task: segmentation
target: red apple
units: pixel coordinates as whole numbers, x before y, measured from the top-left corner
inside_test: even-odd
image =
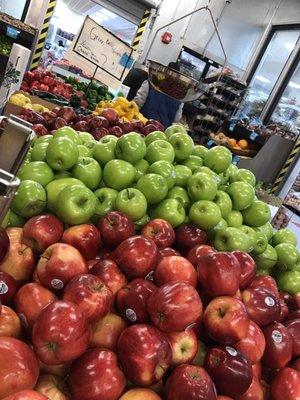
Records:
[[[89,272],[94,275],[101,279],[105,284],[112,292],[114,295],[123,287],[127,284],[127,279],[125,275],[116,263],[116,262],[110,259],[103,259],[96,262],[92,267]]]
[[[49,398],[41,394],[34,390],[23,390],[14,393],[2,399],[3,400],[48,400]]]
[[[279,371],[273,380],[270,386],[270,392],[272,400],[295,400],[300,398],[300,372],[294,369],[286,367]]]
[[[142,128],[140,132],[143,136],[147,136],[150,133],[154,131],[157,131],[158,130],[156,125],[152,124],[147,124],[149,125],[146,125]]]
[[[186,364],[176,367],[167,380],[165,400],[181,400],[185,399],[194,400],[217,400],[216,388],[209,374],[201,366],[189,365]]]
[[[299,357],[295,359],[290,365],[290,367],[295,369],[300,372],[300,359]]]
[[[272,323],[267,326],[263,327],[263,331],[266,341],[266,346],[264,354],[261,360],[265,365],[273,369],[284,368],[291,359],[292,357],[293,344],[293,340],[291,335],[289,331],[283,324],[276,322]]]
[[[104,127],[105,128],[109,128],[109,123],[107,119],[102,116],[92,116],[94,117],[90,119],[89,122],[91,129],[92,130],[98,128]]]
[[[117,247],[122,241],[134,235],[134,223],[132,219],[127,215],[123,213],[116,211],[110,211],[100,218],[98,224],[98,228],[100,232],[102,241],[104,245],[107,249],[113,249]]]
[[[242,299],[245,305],[250,318],[259,326],[264,326],[278,320],[280,316],[281,308],[279,300],[274,294],[266,289],[257,287],[247,287],[242,293]]]
[[[171,367],[174,367],[180,364],[186,363],[187,364],[192,362],[195,358],[197,354],[198,348],[198,344],[197,337],[195,333],[192,329],[188,329],[179,332],[175,332],[167,334],[168,340],[170,344],[172,351],[172,356]]]
[[[207,233],[194,225],[190,223],[184,223],[180,225],[175,229],[176,240],[175,247],[185,256],[187,256],[188,252],[194,247],[198,245],[207,244]]]
[[[180,256],[180,253],[176,250],[170,247],[158,247],[158,264],[164,257],[175,256]]]
[[[133,131],[137,132],[141,132],[141,131],[144,126],[144,125],[143,121],[139,120],[132,120],[131,122],[133,126]]]
[[[67,123],[63,118],[59,117],[56,117],[48,121],[50,131],[51,130],[56,130],[67,125]]]
[[[59,110],[57,115],[59,116],[57,117],[62,117],[68,124],[74,120],[76,116],[76,114],[73,109],[72,107],[68,106],[62,106]]]
[[[149,298],[147,308],[152,322],[156,327],[165,332],[170,333],[183,330],[200,320],[203,308],[201,300],[199,295],[195,288],[189,284],[184,282],[170,282],[159,287]]]
[[[116,304],[119,311],[122,317],[129,323],[150,323],[150,319],[147,310],[147,301],[150,296],[157,288],[151,281],[139,278],[140,279],[135,279],[130,282],[125,286],[124,286],[117,292],[116,299]]]
[[[248,358],[251,364],[257,364],[261,359],[264,353],[266,344],[265,341],[265,337],[261,329],[254,321],[250,320],[248,331],[245,337],[233,344],[234,348],[235,348],[245,354]]]
[[[42,284],[49,289],[58,291],[62,290],[65,286],[74,276],[88,272],[87,264],[80,252],[74,246],[63,243],[55,243],[47,248],[41,256],[37,266],[37,276]]]
[[[115,126],[110,127],[109,130],[109,134],[113,135],[117,137],[121,137],[124,133],[124,132],[121,127],[115,125]]]
[[[205,309],[202,322],[209,336],[214,340],[220,343],[227,344],[232,344],[244,338],[248,334],[250,320],[249,319],[246,308],[240,299],[230,296],[219,296],[213,299],[212,299]]]
[[[72,400],[90,400],[94,399],[105,400],[117,400],[125,390],[126,384],[126,379],[123,373],[119,367],[117,357],[115,353],[109,350],[103,349],[93,349],[88,351],[74,361],[71,367],[68,382],[72,395]]]
[[[3,305],[2,304],[0,315],[0,337],[12,337],[19,338],[21,337],[22,329],[21,321],[19,317],[13,309],[7,306]]]
[[[82,120],[80,121],[75,123],[73,127],[74,130],[81,132],[90,132],[90,129],[89,122]]]
[[[17,285],[16,281],[9,273],[0,271],[0,304],[8,305],[12,303],[14,299],[14,297],[17,291]]]
[[[229,396],[235,399],[242,395],[250,386],[253,378],[253,374],[250,361],[248,359],[243,353],[228,346],[218,346],[209,348],[206,354],[204,365],[204,367],[212,379],[216,386],[218,393],[220,394]]]
[[[155,119],[151,118],[149,119],[148,119],[145,125],[150,125],[150,124],[155,126],[157,128],[154,130],[164,131],[166,128],[162,123]]]
[[[190,249],[186,257],[194,266],[195,267],[197,267],[198,263],[198,262],[202,257],[204,255],[208,253],[211,253],[216,251],[212,246],[203,244],[201,245],[197,245]]]
[[[21,227],[8,227],[7,229],[6,227],[6,232],[8,235],[10,243],[22,243],[23,235],[23,228]]]
[[[145,324],[136,324],[125,329],[121,334],[118,343],[118,349],[117,353],[123,370],[126,376],[134,385],[143,387],[152,385],[158,382],[164,375],[171,363],[172,355],[171,348],[166,335],[154,326]]]
[[[293,298],[296,309],[300,309],[300,294],[299,292],[295,294],[294,293]]]
[[[123,330],[128,327],[127,323],[118,315],[113,313],[109,313],[104,317],[96,321],[91,324],[91,332],[89,344],[89,348],[105,348],[113,351],[117,351],[117,346],[118,340]]]
[[[292,352],[293,356],[300,356],[300,318],[298,319],[290,320],[286,322],[285,322],[284,326],[285,325],[289,332],[292,337],[292,343],[293,347]]]
[[[44,374],[40,375],[37,383],[35,387],[36,391],[50,399],[57,400],[71,400],[70,394],[67,389],[64,379],[61,378],[53,374]]]
[[[68,375],[71,363],[71,362],[61,364],[53,365],[48,365],[44,363],[39,359],[40,371],[40,375],[49,374],[51,374],[59,377],[64,378]]]
[[[259,379],[261,379],[262,372],[262,368],[260,360],[259,362],[255,363],[257,364],[252,364],[253,377],[254,376],[255,376]]]
[[[196,288],[198,280],[196,270],[192,264],[185,258],[180,256],[170,256],[168,257],[164,257],[158,264],[155,270],[154,275],[154,283],[158,286],[162,285],[169,282],[178,281],[186,282]]]
[[[238,260],[240,264],[241,268],[241,274],[240,289],[242,290],[246,288],[256,276],[256,266],[255,262],[251,256],[247,253],[243,251],[240,251],[236,250],[238,251],[233,251],[232,253]]]
[[[0,352],[1,356],[0,371],[0,398],[2,399],[19,391],[27,389],[33,389],[37,381],[39,373],[39,364],[36,356],[30,347],[24,342],[18,339],[9,337],[0,337]]]
[[[107,128],[103,127],[98,127],[91,130],[91,134],[92,134],[95,140],[99,140],[103,137],[109,134],[109,130]]]
[[[136,235],[126,239],[121,243],[118,246],[112,253],[113,258],[121,268],[126,275],[128,279],[143,278],[147,277],[147,275],[153,272],[157,265],[158,255],[158,249],[156,245],[153,240],[140,235]]]
[[[31,248],[36,254],[40,254],[44,252],[49,246],[60,241],[63,233],[64,228],[62,223],[56,216],[51,214],[35,216],[26,221],[23,227],[23,233],[22,242]]]
[[[284,302],[288,308],[289,311],[293,311],[297,309],[297,307],[295,303],[293,295],[292,295],[289,293],[282,291],[281,292],[280,290],[279,295],[280,300],[284,301]]]
[[[71,361],[83,354],[88,349],[90,331],[88,323],[83,313],[77,305],[73,303],[61,300],[56,300],[42,310],[34,324],[32,334],[32,342],[36,353],[43,363],[55,365]]]
[[[101,318],[102,318],[110,312],[114,301],[114,296],[110,289],[105,285],[101,279],[94,275],[90,274],[80,274],[75,276],[69,281],[64,290],[63,296],[63,300],[77,304],[80,309],[84,314],[86,318],[89,322],[93,322]]]
[[[86,224],[75,225],[67,228],[63,233],[62,238],[62,242],[69,244],[77,248],[85,259],[88,260],[95,258],[100,244],[100,233],[98,229],[97,229],[95,225],[86,223]]]
[[[262,275],[260,276],[256,276],[252,281],[249,286],[251,287],[255,287],[262,288],[266,289],[274,294],[274,296],[279,297],[279,294],[276,281],[272,276],[268,275]]]
[[[293,311],[288,314],[287,316],[287,320],[299,319],[300,317],[300,309]]]
[[[118,112],[111,108],[104,108],[101,113],[101,116],[107,119],[111,126],[114,126],[118,120],[119,119]]]
[[[138,400],[142,399],[145,400],[161,400],[161,397],[154,391],[150,389],[146,388],[134,388],[125,392],[119,399],[120,400]]]
[[[158,247],[170,247],[174,244],[175,238],[175,233],[173,228],[171,224],[167,221],[159,218],[156,218],[149,221],[142,227],[140,234],[153,240]]]
[[[117,126],[118,126],[122,129],[124,133],[128,133],[134,131],[132,122],[131,121],[119,120],[116,122]]]
[[[45,125],[44,125],[40,123],[37,123],[32,125],[32,129],[38,137],[39,137],[50,134],[49,133],[49,132]],[[47,122],[50,120],[46,120]]]
[[[247,390],[247,391],[237,398],[237,400],[254,400],[252,399],[259,400],[265,400],[265,392],[263,387],[259,379],[255,376],[254,375],[250,386]]]
[[[239,288],[241,277],[241,269],[240,264],[236,257],[232,253],[226,252],[211,252],[204,255],[199,259],[197,267],[198,276],[201,287],[205,291],[210,295],[215,297],[216,296],[224,295],[233,296]]]
[[[52,119],[56,117],[57,117],[58,114],[54,112],[52,111],[54,110],[50,111],[42,112],[41,114],[43,117],[47,122]],[[58,110],[57,110],[58,112],[60,111]]]
[[[0,226],[0,262],[2,261],[6,254],[8,250],[10,241],[7,233],[4,228]]]
[[[282,322],[286,321],[287,318],[290,313],[289,309],[286,303],[283,299],[279,298],[280,306],[280,315],[278,319],[277,318],[277,322]]]

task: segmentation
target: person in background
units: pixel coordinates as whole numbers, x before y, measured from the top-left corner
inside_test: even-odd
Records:
[[[178,100],[171,97],[154,89],[147,79],[142,84],[140,88],[137,92],[133,100],[135,101],[139,108],[141,113],[148,119],[154,119],[158,121],[163,124],[166,129],[169,126],[174,122],[178,122],[182,116],[183,103]],[[174,62],[170,62],[167,66],[179,72],[179,65]]]
[[[148,74],[146,70],[138,67],[133,67],[128,73],[126,77],[123,82],[123,86],[124,85],[130,88],[129,92],[128,93],[127,98],[130,102],[134,98],[137,92],[140,88],[143,82],[148,79]]]

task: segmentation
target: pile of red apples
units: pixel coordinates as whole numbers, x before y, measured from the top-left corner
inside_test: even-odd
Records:
[[[112,211],[101,217],[97,225],[89,224],[66,226],[54,215],[46,214],[29,218],[23,227],[0,228],[0,395],[1,400],[194,400],[300,400],[300,293],[293,295],[278,291],[275,280],[269,275],[256,276],[256,264],[248,253],[241,251],[226,252],[214,250],[205,232],[189,223],[182,224],[174,229],[168,221],[158,218],[149,220],[138,232],[130,217],[120,212]]]

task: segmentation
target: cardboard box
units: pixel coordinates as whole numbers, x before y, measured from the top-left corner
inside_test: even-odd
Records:
[[[36,96],[33,96],[25,92],[21,91],[17,91],[11,94],[21,93],[25,95],[26,95],[26,97],[30,98],[32,104],[39,104],[51,110],[55,107],[57,106],[57,105],[48,101],[46,101]],[[23,107],[7,102],[6,103],[2,113],[4,116],[8,116],[11,114],[15,115],[19,115]]]

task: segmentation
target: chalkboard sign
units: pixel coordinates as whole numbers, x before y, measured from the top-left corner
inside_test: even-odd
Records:
[[[96,66],[102,69],[115,78],[121,80],[126,69],[130,68],[134,60],[132,57],[132,48],[117,37],[102,27],[88,16],[87,16],[78,35],[72,51],[79,55]]]

